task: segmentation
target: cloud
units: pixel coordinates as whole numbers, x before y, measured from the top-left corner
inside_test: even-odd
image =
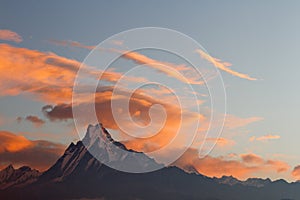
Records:
[[[238,128],[239,127],[243,127],[249,124],[259,121],[263,120],[263,118],[259,117],[254,117],[244,118],[238,117],[234,115],[227,114],[225,118],[225,122],[224,124],[225,128],[232,129]]]
[[[139,64],[145,65],[155,69],[181,81],[185,83],[192,84],[200,84],[201,86],[205,82],[202,80],[203,76],[208,76],[204,74],[198,75],[197,71],[183,64],[179,65],[174,64],[169,62],[164,62],[157,60],[151,58],[138,52],[132,51],[129,52],[127,51],[110,48],[105,51],[109,51],[122,54],[122,57],[133,61]],[[245,79],[250,80],[258,80],[255,78],[253,78],[246,74],[240,73],[233,70],[229,68],[232,64],[227,62],[223,62],[219,59],[211,56],[205,52],[197,48],[196,52],[204,59],[211,63],[216,67],[234,76]],[[57,45],[74,47],[86,49],[91,50],[97,47],[95,46],[88,46],[76,41],[65,41],[51,40],[51,42]],[[112,41],[112,44],[119,45],[117,46],[123,45],[123,41]],[[211,77],[206,77],[207,80],[214,77],[215,75]]]
[[[16,152],[25,148],[30,147],[31,147],[32,143],[23,136],[18,136],[13,134],[9,132],[4,131],[0,131],[1,144],[0,149],[0,153],[2,153],[6,151],[11,152]]]
[[[17,33],[10,30],[7,30],[4,29],[0,30],[0,40],[4,40],[11,41],[18,43],[22,42],[22,40],[23,40],[21,36],[17,34]]]
[[[72,119],[73,118],[72,109],[71,105],[69,104],[59,104],[55,106],[50,105],[46,105],[42,107],[42,111],[45,115],[47,117],[52,121],[56,121]]]
[[[208,142],[213,142],[218,146],[223,147],[227,146],[231,146],[235,145],[235,141],[234,141],[230,139],[224,138],[220,137],[222,138],[206,138],[205,141]]]
[[[199,49],[195,51],[200,54],[201,57],[211,63],[216,67],[232,75],[240,78],[249,80],[253,81],[254,80],[258,80],[255,78],[253,78],[246,74],[240,73],[233,70],[229,68],[232,64],[227,62],[223,62],[219,59],[215,58],[211,56],[205,52]]]
[[[17,118],[17,122],[19,123],[23,121],[24,120],[31,122],[34,126],[39,127],[45,124],[45,121],[36,116],[30,115],[28,116],[24,117],[26,118],[19,117]]]
[[[141,90],[136,90],[133,94],[129,91],[125,89],[118,89],[117,94],[113,97],[114,87],[110,86],[99,86],[95,94],[95,98],[91,98],[86,92],[90,86],[85,84],[80,94],[80,101],[75,103],[74,109],[78,109],[83,111],[82,122],[82,126],[92,123],[90,114],[92,111],[90,105],[95,100],[95,107],[98,119],[107,128],[119,131],[121,140],[126,141],[129,148],[141,151],[152,151],[168,144],[174,137],[178,130],[184,132],[184,136],[177,140],[175,144],[185,146],[189,137],[194,133],[188,128],[197,121],[201,121],[201,127],[205,132],[209,126],[208,118],[202,114],[197,113],[190,110],[182,109],[176,99],[167,102],[160,94],[169,94],[171,91],[151,91],[158,96],[147,95]],[[33,94],[35,99],[46,103],[42,110],[45,116],[52,121],[57,121],[73,119],[72,106],[71,102],[72,98],[73,84],[78,70],[81,65],[80,62],[60,56],[51,52],[43,52],[22,48],[15,47],[5,44],[0,44],[0,85],[1,95],[20,95]],[[174,74],[161,68],[161,65],[168,65],[182,71],[186,71],[185,66],[157,61],[135,52],[124,54],[127,59],[135,60],[138,63],[142,63],[150,65],[155,64],[156,69],[173,76]],[[139,138],[128,136],[127,132],[121,129],[118,123],[125,127],[129,133],[139,133],[136,129],[136,124],[143,126],[147,126],[151,121],[154,125],[152,130],[147,132],[157,134],[148,138]],[[229,115],[225,127],[232,128],[243,126],[256,121],[261,120],[261,118],[249,118],[241,120],[233,116]],[[112,83],[115,83],[123,74],[112,71],[105,71],[102,76],[102,80]],[[92,67],[82,65],[86,76],[99,80],[99,72]],[[149,112],[153,107],[153,105],[161,105],[164,109],[166,116],[166,121],[161,120],[162,117],[161,112],[157,112],[150,118]],[[116,122],[112,113],[111,104],[113,102],[120,107],[117,112],[121,120]],[[231,145],[234,142],[224,139],[216,139],[210,138],[210,142],[216,142],[221,146]],[[126,76],[127,82],[145,82],[144,78]],[[129,106],[129,118],[126,111],[122,109],[121,105],[127,104],[127,97],[130,97]],[[32,122],[34,121],[38,124],[37,119],[31,118],[25,119]],[[156,133],[154,129],[163,123],[163,125]],[[189,79],[189,81],[196,81],[196,79]],[[134,123],[129,120],[133,119]],[[80,45],[72,43],[74,45]]]
[[[0,70],[0,83],[1,95],[8,95],[33,94],[35,99],[46,102],[46,106],[42,108],[46,117],[53,121],[73,119],[71,106],[73,83],[76,75],[81,63],[75,60],[65,58],[50,52],[43,52],[22,48],[15,47],[5,44],[0,44],[0,59],[1,63]],[[172,103],[163,101],[163,98],[155,98],[143,94],[142,90],[138,90],[132,94],[128,90],[119,91],[117,96],[112,96],[114,87],[101,86],[97,88],[96,97],[96,109],[99,120],[103,123],[105,127],[115,130],[119,130],[111,110],[111,102],[115,102],[119,105],[126,103],[127,97],[130,97],[130,114],[138,124],[145,126],[151,122],[149,112],[151,107],[158,104],[163,106],[167,115],[165,126],[161,128],[159,136],[152,137],[150,141],[159,146],[168,143],[176,133],[182,123],[184,127],[198,120],[203,120],[204,116],[198,113],[181,109],[177,101]],[[93,99],[89,99],[84,87],[80,94],[80,100],[75,107],[80,109],[84,109],[91,105]],[[111,71],[107,71],[102,76],[103,80],[110,82],[116,82],[123,74]],[[128,129],[134,131],[136,126],[131,123],[124,110],[119,111],[120,118],[124,119],[121,123]],[[99,79],[98,71],[89,66],[83,66],[86,73],[96,79]],[[133,82],[145,82],[144,78],[126,76],[126,80]],[[153,124],[159,128],[159,124],[163,123],[161,116],[151,117],[156,120]],[[86,122],[91,123],[89,114],[86,112]],[[91,86],[86,85],[87,89]],[[185,120],[181,121],[183,116]],[[142,139],[142,143],[146,141]]]
[[[23,136],[17,135],[13,133],[5,131],[0,131],[0,166],[4,166],[13,163],[17,166],[27,165],[40,170],[45,170],[54,163],[63,152],[65,147],[63,145],[47,141],[41,140],[37,140],[33,141],[29,140]]]
[[[270,173],[280,173],[288,171],[290,167],[288,164],[282,161],[274,160],[266,160],[259,156],[254,154],[246,154],[231,156],[221,156],[217,157],[207,156],[201,159],[198,156],[198,150],[190,148],[173,164],[177,166],[187,170],[191,168],[204,175],[211,177],[233,176],[240,179],[244,179],[255,176],[256,174],[261,173],[265,174]]]
[[[264,161],[261,157],[255,154],[249,153],[251,154],[244,154],[240,155],[242,159],[243,162],[250,164],[262,164]]]
[[[155,69],[166,74],[171,77],[175,78],[185,83],[192,84],[199,84],[201,85],[205,83],[202,81],[200,76],[195,76],[196,73],[197,75],[197,71],[196,71],[191,68],[186,67],[188,66],[182,65],[176,65],[172,63],[159,61],[146,56],[140,53],[131,51],[131,52],[122,51],[114,50],[117,52],[122,53],[122,57],[133,61],[137,63],[137,64],[141,64]],[[187,74],[182,73],[184,71],[192,71],[193,73],[185,73]],[[186,75],[188,74],[191,76]]]
[[[112,96],[114,87],[102,87],[97,90],[95,101],[95,106],[91,107],[96,109],[98,120],[108,129],[118,130],[121,135],[120,136],[122,140],[127,141],[128,148],[130,148],[141,151],[148,151],[149,148],[145,149],[148,143],[158,148],[159,148],[169,143],[176,134],[178,130],[182,131],[185,127],[187,132],[189,131],[190,124],[205,120],[204,115],[186,110],[182,110],[177,104],[168,104],[161,100],[144,95],[137,91],[132,94],[126,90],[119,90],[116,96]],[[46,117],[53,121],[73,119],[72,106],[71,104],[59,104],[55,105],[45,105],[42,109]],[[86,102],[82,102],[74,107],[75,110],[83,110],[81,119],[76,119],[77,122],[85,125],[92,123],[90,106],[92,102],[88,101]],[[150,123],[153,123],[152,128],[146,129],[145,134],[153,133],[157,133],[156,135],[146,138],[138,138],[127,136],[133,133],[138,133],[136,124],[144,127]],[[129,106],[129,114],[121,107],[117,110],[117,114],[120,120],[116,121],[111,108],[112,102],[116,105],[127,105],[127,97],[130,97]],[[153,105],[157,105],[157,104],[161,105],[164,109],[166,115],[165,122],[162,115],[157,111],[152,113],[150,119],[149,112]],[[179,145],[184,145],[186,139],[183,139]],[[126,134],[122,128],[119,127],[123,127],[127,130]],[[155,129],[161,125],[161,129]],[[187,133],[186,132],[185,136],[189,135]],[[133,122],[129,119],[132,118]]]
[[[191,67],[189,67],[183,64],[175,64],[168,62],[164,62],[157,60],[151,58],[138,52],[132,51],[121,50],[113,48],[107,49],[100,49],[109,52],[119,53],[124,58],[135,62],[140,65],[144,65],[150,67],[159,71],[169,76],[188,84],[195,84],[200,85],[205,84],[201,77],[205,75],[205,74],[198,75],[198,72]],[[66,41],[50,40],[53,44],[64,46],[68,46],[80,48],[91,50],[97,47],[95,46],[88,46],[76,41]],[[111,43],[118,46],[122,46],[124,41],[120,41],[112,40]],[[207,81],[208,80],[213,77],[206,77]],[[96,48],[99,49],[101,48]]]
[[[270,135],[260,136],[262,137],[257,137],[253,136],[249,138],[249,141],[253,142],[254,141],[266,141],[280,139],[280,136],[279,135],[275,135],[269,134]]]
[[[55,45],[64,46],[69,46],[73,47],[86,49],[91,50],[95,48],[97,46],[93,46],[85,45],[76,41],[68,41],[62,40],[64,41],[59,40],[55,40],[51,39],[53,40],[49,40],[49,42],[55,44]]]
[[[298,165],[295,167],[294,168],[292,172],[292,175],[295,179],[300,180],[300,165]]]
[[[35,95],[39,101],[53,103],[62,103],[71,102],[72,96],[72,90],[75,78],[80,66],[85,73],[87,77],[97,80],[101,71],[95,69],[87,66],[82,66],[80,62],[60,56],[50,52],[40,52],[40,51],[23,48],[14,47],[7,44],[0,44],[0,85],[1,95],[6,95],[13,96],[30,93]],[[112,82],[116,82],[123,74],[111,71],[102,72],[101,80]],[[135,77],[125,77],[126,81],[131,82],[142,82],[146,79]]]

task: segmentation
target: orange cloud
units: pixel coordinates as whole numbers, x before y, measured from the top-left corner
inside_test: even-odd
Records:
[[[280,161],[269,160],[265,160],[259,156],[254,154],[243,154],[240,156],[236,156],[222,157],[224,156],[217,157],[207,156],[201,159],[198,156],[198,151],[195,149],[189,149],[173,164],[187,170],[192,169],[196,170],[197,172],[210,177],[221,177],[225,175],[228,176],[233,176],[240,179],[245,179],[254,176],[259,173],[273,173],[271,172],[279,173],[287,171],[290,167],[287,163]]]
[[[208,119],[202,114],[196,113],[192,111],[181,109],[175,98],[171,102],[161,98],[161,94],[169,93],[169,91],[155,91],[157,95],[155,98],[144,94],[142,90],[137,90],[132,94],[125,90],[119,91],[117,96],[112,96],[113,91],[113,87],[102,86],[97,88],[95,99],[89,99],[88,95],[82,92],[80,102],[76,102],[75,108],[85,111],[83,124],[91,123],[89,112],[86,108],[95,100],[95,107],[98,119],[107,128],[119,131],[121,139],[127,142],[128,147],[140,151],[152,151],[168,144],[174,137],[180,127],[185,127],[185,135],[178,140],[176,145],[184,146],[190,135],[189,131],[187,127],[196,121],[204,121]],[[28,93],[36,95],[38,99],[52,105],[47,105],[43,107],[44,114],[51,120],[67,120],[73,118],[71,101],[73,85],[74,80],[81,63],[75,60],[65,58],[50,52],[42,52],[23,48],[19,48],[4,44],[0,44],[0,61],[2,64],[0,67],[0,83],[1,95],[18,95]],[[130,115],[137,124],[145,126],[151,122],[149,114],[149,111],[152,106],[158,104],[165,108],[166,115],[166,120],[164,125],[160,131],[154,136],[147,138],[137,139],[120,130],[112,114],[111,103],[114,102],[120,105],[125,103],[128,96],[130,96],[129,108]],[[135,60],[139,63],[150,64],[154,62],[155,64],[172,65],[171,63],[162,63],[134,52],[124,55],[129,59]],[[240,121],[230,122],[229,120],[224,126],[232,128],[243,126],[252,122],[260,120],[260,118],[250,118]],[[123,74],[111,71],[103,72],[102,79],[109,82],[116,82]],[[129,118],[121,108],[118,114],[120,118],[125,119],[121,123],[134,133],[135,127],[129,120]],[[98,71],[89,66],[83,66],[86,73],[96,79],[99,79]],[[214,139],[220,146],[232,144],[232,141],[224,139]],[[128,81],[139,82],[146,81],[142,78],[132,77],[126,77]],[[207,130],[209,122],[201,123],[202,130]],[[176,65],[171,66],[184,71],[184,66]],[[159,120],[162,116],[153,116],[153,119]],[[31,116],[30,120],[35,121]],[[184,116],[184,121],[181,117]],[[233,116],[228,116],[233,119]]]
[[[108,49],[101,49],[107,51],[121,54],[123,58],[131,60],[137,63],[138,64],[144,65],[155,69],[161,72],[166,74],[171,77],[175,78],[185,83],[192,84],[197,84],[201,85],[205,82],[201,80],[202,78],[198,73],[197,71],[190,67],[183,65],[185,64],[178,65],[168,62],[164,62],[150,58],[138,52],[132,51],[129,52],[124,50],[120,50],[112,48]],[[63,41],[51,40],[51,42],[57,45],[66,46],[68,46],[80,48],[91,50],[97,47],[95,46],[88,46],[76,41]],[[123,45],[123,41],[114,41],[116,40],[112,41],[111,40],[112,44],[120,46]],[[208,80],[213,77],[207,77],[207,81]],[[205,74],[201,74],[202,76]]]
[[[4,166],[13,163],[18,166],[28,165],[40,170],[44,170],[54,163],[63,152],[65,147],[63,145],[47,141],[40,140],[32,141],[27,139],[23,136],[17,135],[10,132],[4,131],[0,131],[0,165]]]
[[[112,49],[112,48],[105,51],[110,51],[122,54],[123,58],[129,59],[139,64],[145,65],[153,68],[185,83],[192,84],[200,84],[201,86],[205,82],[201,80],[205,74],[198,75],[197,76],[198,72],[189,67],[184,65],[185,64],[177,65],[172,63],[159,61],[146,56],[138,52],[130,51],[130,52],[122,50]],[[219,59],[212,57],[204,51],[197,49],[196,52],[200,54],[201,57],[211,63],[216,67],[228,73],[241,78],[251,80],[258,80],[255,78],[253,78],[248,75],[237,72],[229,68],[232,64],[227,62],[223,62]],[[91,50],[97,47],[95,46],[88,46],[76,41],[63,41],[51,40],[51,42],[57,45],[66,46],[76,47]],[[113,44],[118,45],[123,45],[123,41],[112,41]],[[212,78],[216,75],[209,75],[213,77],[206,77],[207,81]]]
[[[73,85],[74,80],[81,63],[75,60],[65,58],[50,52],[43,52],[22,48],[15,47],[5,44],[0,44],[0,60],[2,64],[0,67],[0,83],[1,95],[9,95],[32,94],[38,97],[39,100],[49,103],[56,104],[56,106],[45,106],[43,110],[46,116],[52,120],[65,120],[73,118],[72,112],[71,101]],[[203,120],[204,116],[198,113],[186,110],[181,110],[178,101],[168,102],[158,97],[154,98],[150,96],[143,94],[141,90],[137,90],[132,96],[127,90],[122,91],[116,96],[112,97],[113,87],[100,86],[96,92],[96,109],[99,120],[108,128],[119,130],[111,111],[111,102],[114,101],[121,105],[126,102],[126,98],[130,95],[130,114],[135,121],[141,125],[146,125],[150,122],[149,111],[152,106],[158,104],[163,106],[167,114],[166,122],[159,132],[159,136],[155,136],[148,140],[142,139],[138,142],[144,143],[151,142],[159,147],[170,142],[182,123],[183,127],[198,120]],[[112,71],[107,71],[102,75],[102,80],[112,82],[116,81],[123,75]],[[83,92],[76,108],[84,109],[91,104],[93,99],[88,99],[88,95]],[[122,123],[130,130],[134,130],[134,126],[129,122],[125,112],[121,110],[119,115],[124,119]],[[90,75],[98,80],[97,71],[90,67],[84,66],[86,74]],[[126,77],[128,81],[145,81],[145,79],[136,77]],[[85,119],[87,123],[91,123],[88,113]],[[157,116],[152,118],[159,120],[161,116]],[[27,120],[37,120],[31,117]],[[121,135],[127,139],[125,133]],[[181,120],[183,115],[185,120]]]
[[[250,140],[251,142],[256,140],[257,141],[266,141],[271,140],[280,139],[280,136],[278,135],[274,135],[268,134],[270,135],[260,136],[262,137],[257,137],[253,136],[249,138],[249,142]]]
[[[205,52],[199,49],[195,51],[200,54],[201,57],[211,63],[216,67],[234,76],[245,79],[250,80],[258,80],[255,78],[253,78],[246,74],[243,74],[230,69],[229,67],[233,64],[227,62],[223,62],[219,59],[215,58],[211,56]]]
[[[295,179],[300,180],[300,165],[299,165],[295,167],[294,168],[292,172],[292,175]]]
[[[21,150],[32,146],[32,143],[23,136],[20,136],[14,135],[9,132],[4,131],[0,131],[1,144],[0,149],[0,153],[7,151],[10,152],[16,152]]]
[[[15,32],[14,32],[10,30],[2,30],[4,29],[0,30],[0,40],[4,40],[16,42],[17,43],[22,42],[22,37]]]
[[[264,162],[263,158],[262,158],[259,156],[255,154],[249,153],[251,154],[244,154],[240,155],[242,159],[245,163],[252,164],[262,164]]]
[[[131,51],[131,52],[122,51],[114,50],[117,52],[122,53],[122,57],[129,59],[136,62],[136,63],[148,66],[153,68],[168,75],[169,76],[177,79],[185,83],[192,84],[200,84],[201,86],[205,82],[198,80],[202,77],[195,77],[187,76],[181,73],[180,72],[188,70],[192,70],[187,67],[183,65],[176,65],[172,63],[166,62],[162,62],[151,58],[137,52],[135,52]],[[196,73],[198,72],[194,71],[193,75],[198,74]]]
[[[30,93],[35,95],[42,101],[54,103],[62,103],[71,102],[72,94],[72,90],[77,71],[79,70],[81,63],[75,60],[62,57],[50,52],[40,52],[40,51],[23,48],[14,47],[6,44],[0,44],[0,85],[1,95],[16,95]],[[102,72],[101,80],[111,82],[116,82],[123,74],[111,71]],[[100,71],[90,67],[82,66],[88,76],[93,77],[97,80],[99,77]],[[125,77],[126,81],[141,82],[146,80],[144,78],[130,77]]]
[[[205,141],[212,142],[213,142],[218,146],[222,147],[229,146],[233,146],[235,143],[235,141],[229,139],[223,138],[206,138]]]
[[[151,151],[159,148],[169,143],[180,129],[181,126],[186,128],[187,132],[190,124],[198,121],[202,121],[206,118],[201,114],[181,109],[174,101],[172,105],[161,100],[144,95],[138,91],[136,91],[132,94],[125,90],[119,90],[117,97],[112,97],[114,87],[103,87],[96,92],[95,107],[98,119],[104,126],[109,129],[118,130],[120,133],[121,140],[126,141],[127,147],[135,150],[148,152],[150,150],[149,145],[152,146]],[[160,104],[165,110],[166,114],[166,118],[161,130],[152,133],[157,135],[145,138],[141,138],[133,137],[127,134],[138,132],[136,130],[136,124],[134,124],[130,121],[130,117],[133,118],[134,122],[142,126],[149,124],[153,120],[158,120],[163,122],[162,116],[155,116],[156,114],[150,118],[149,111],[152,105]],[[53,121],[58,120],[67,120],[73,118],[72,108],[72,104],[59,104],[54,106],[48,105],[43,108],[43,111],[46,117]],[[91,123],[89,108],[91,101],[85,101],[87,102],[82,102],[74,107],[74,109],[84,110],[81,123],[85,125]],[[118,116],[121,120],[117,123],[113,115],[111,107],[112,103],[119,105],[125,104],[128,96],[130,96],[129,107],[129,117],[123,109],[118,110]],[[147,131],[148,134],[155,130],[156,124],[161,124],[158,122],[154,122],[154,128]],[[176,145],[185,145],[185,140],[184,138]],[[123,132],[120,128],[120,125],[126,128],[128,133]],[[76,119],[78,123],[80,120]],[[187,136],[188,132],[184,135]]]

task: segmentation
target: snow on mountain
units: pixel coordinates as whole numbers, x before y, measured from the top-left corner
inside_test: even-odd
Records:
[[[250,178],[245,181],[242,181],[237,179],[232,176],[223,176],[220,178],[214,178],[215,181],[222,184],[231,185],[231,186],[239,184],[241,185],[248,186],[258,187],[263,187],[273,182],[271,180],[267,178],[268,179],[254,178]]]
[[[103,163],[109,167],[112,167],[120,170],[129,166],[134,170],[139,171],[145,171],[148,169],[161,167],[161,165],[157,164],[154,160],[145,155],[144,153],[131,150],[128,149],[121,143],[114,141],[111,136],[107,131],[101,124],[94,125],[89,125],[85,136],[82,141],[77,142],[76,144],[72,143],[69,146],[62,157],[48,170],[42,175],[41,179],[51,179],[55,181],[61,181],[76,174],[83,174],[88,173],[97,172],[103,167]]]
[[[103,163],[115,169],[128,172],[142,172],[151,171],[154,169],[162,168],[164,166],[155,162],[155,160],[150,158],[142,152],[138,152],[131,150],[127,149],[122,143],[114,141],[113,139],[106,129],[100,124],[94,125],[96,126],[89,125],[87,132],[82,142],[93,156]]]
[[[109,167],[113,164],[118,167],[122,167],[123,163],[128,164],[133,163],[141,169],[147,169],[152,165],[158,165],[155,161],[142,153],[127,149],[124,145],[113,140],[109,133],[100,124],[94,126],[90,125],[83,140],[76,143],[71,143],[64,153],[51,168],[39,176],[40,173],[27,167],[23,167],[16,170],[11,165],[0,172],[0,199],[47,199],[51,200],[56,199],[84,199],[88,197],[93,199],[102,198],[114,200],[125,199],[142,199],[146,200],[157,199],[187,199],[191,200],[208,199],[216,199],[229,200],[236,199],[251,200],[255,199],[259,200],[272,199],[299,199],[300,195],[300,183],[288,183],[283,180],[279,180],[273,182],[269,179],[249,179],[245,181],[241,181],[231,176],[224,176],[221,178],[211,178],[201,175],[192,167],[188,167],[184,171],[176,167],[165,167],[159,170],[148,173],[142,173],[138,174],[122,172]],[[108,166],[99,162],[99,160],[104,161]]]

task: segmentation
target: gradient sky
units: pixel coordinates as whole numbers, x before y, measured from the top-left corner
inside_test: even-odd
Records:
[[[12,31],[19,35],[22,39],[0,37],[0,42],[16,48],[20,47],[41,52],[52,52],[62,57],[76,60],[80,62],[85,58],[90,50],[57,44],[52,41],[76,41],[86,45],[94,46],[111,35],[133,28],[149,26],[170,28],[184,33],[198,41],[212,56],[233,64],[231,68],[239,72],[247,74],[258,79],[254,81],[245,80],[227,73],[221,72],[226,87],[227,99],[227,109],[233,124],[240,124],[228,126],[221,135],[225,142],[221,142],[211,153],[209,159],[200,162],[200,172],[210,176],[233,175],[243,179],[251,176],[268,177],[273,179],[284,178],[291,181],[300,178],[299,173],[292,169],[300,164],[300,153],[298,143],[300,139],[299,133],[300,94],[298,90],[300,67],[299,55],[300,51],[300,3],[296,1],[250,1],[246,2],[232,1],[206,1],[168,2],[154,1],[150,2],[132,1],[126,3],[119,1],[102,2],[98,1],[90,1],[85,4],[74,1],[39,2],[35,1],[18,2],[10,1],[2,1],[0,9],[0,29]],[[11,147],[9,151],[5,146],[12,143],[9,138],[18,137],[13,141],[27,141],[28,145],[23,148],[39,149],[36,144],[41,140],[49,141],[48,148],[41,150],[49,155],[51,163],[62,150],[64,146],[78,139],[71,120],[65,121],[51,121],[44,116],[41,110],[43,106],[50,103],[38,100],[30,93],[15,96],[5,94],[0,97],[0,120],[1,140],[0,156],[4,154],[0,162],[0,168],[13,161],[17,165],[30,164],[44,169],[48,164],[32,163],[32,159],[20,161],[14,154],[23,149]],[[226,173],[213,167],[222,162],[228,168]],[[36,116],[44,121],[38,122],[31,117],[26,120],[26,116]],[[50,146],[55,144],[59,151],[53,153]],[[5,62],[0,60],[1,67],[5,68]],[[10,132],[5,135],[3,131]],[[8,150],[11,154],[7,155]]]

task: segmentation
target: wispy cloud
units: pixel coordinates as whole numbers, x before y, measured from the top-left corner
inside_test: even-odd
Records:
[[[123,51],[119,51],[115,51],[122,53],[123,58],[129,59],[136,62],[136,63],[145,65],[153,68],[168,75],[168,76],[173,77],[185,83],[192,84],[199,84],[201,85],[205,83],[201,80],[198,79],[202,78],[200,76],[196,77],[186,76],[186,74],[181,73],[181,72],[189,70],[188,66],[182,65],[177,65],[172,63],[159,61],[146,56],[138,52],[132,52],[134,51],[129,52]],[[198,74],[196,73],[194,72],[194,74]]]
[[[61,46],[68,46],[73,47],[86,49],[91,50],[95,48],[97,46],[93,46],[85,45],[76,41],[62,40],[56,40],[52,39],[48,41],[50,42],[50,43]]]
[[[249,138],[249,141],[253,142],[254,141],[264,141],[273,140],[280,139],[280,136],[278,135],[274,135],[270,134],[268,135],[257,137],[253,136]]]
[[[23,40],[21,36],[15,32],[14,32],[10,30],[1,29],[3,30],[0,30],[0,40],[12,41],[18,43],[22,42],[22,40]]]
[[[0,44],[0,82],[1,96],[8,95],[13,96],[25,93],[30,93],[35,95],[42,101],[53,103],[58,103],[71,102],[72,94],[72,90],[77,71],[79,70],[81,63],[75,60],[66,58],[50,52],[42,52],[25,48],[20,48],[5,44]],[[115,82],[121,78],[123,74],[111,71],[104,71],[102,75],[101,79],[110,82]],[[82,67],[90,77],[94,77],[96,81],[99,78],[100,71],[94,69],[90,67],[84,66]],[[146,80],[143,78],[131,77],[127,76],[125,79],[130,82],[142,82]]]
[[[232,64],[227,62],[224,62],[217,58],[215,58],[211,56],[205,52],[199,49],[195,51],[200,54],[201,57],[211,63],[216,67],[221,70],[226,72],[234,76],[245,79],[253,81],[254,80],[258,80],[255,78],[253,78],[246,74],[240,73],[229,68]]]
[[[197,75],[196,71],[193,71],[192,68],[184,65],[183,64],[179,65],[168,62],[163,62],[149,57],[138,52],[132,51],[128,51],[111,48],[105,50],[122,54],[123,58],[129,59],[139,64],[146,65],[166,74],[179,80],[186,83],[193,84],[204,84],[201,76],[205,76],[205,74]],[[250,80],[257,80],[257,79],[249,76],[249,75],[238,72],[233,70],[229,68],[232,64],[228,62],[224,62],[217,58],[211,56],[205,52],[197,48],[196,52],[204,59],[211,63],[216,67],[234,76]],[[68,41],[50,40],[53,44],[64,46],[68,46],[80,48],[91,50],[97,47],[90,45],[85,45],[79,42],[75,41]],[[119,46],[123,46],[123,41],[112,41],[112,43]],[[205,77],[208,79],[210,77]]]
[[[177,139],[177,146],[184,146],[189,133],[187,127],[198,120],[202,122],[201,125],[202,131],[206,131],[209,126],[208,120],[204,114],[197,113],[190,110],[181,109],[179,105],[170,101],[166,101],[161,95],[170,94],[170,91],[162,89],[149,91],[157,95],[145,95],[145,91],[141,90],[137,90],[133,93],[125,89],[118,89],[117,96],[112,95],[115,88],[111,86],[102,86],[97,88],[94,99],[88,99],[87,95],[83,92],[81,102],[76,102],[74,109],[79,109],[87,111],[84,115],[84,125],[91,122],[88,108],[95,102],[95,108],[98,119],[107,128],[119,131],[121,140],[127,141],[126,145],[130,148],[141,151],[152,151],[160,148],[168,144],[175,136],[180,127],[185,131],[181,138]],[[46,117],[53,121],[57,121],[73,119],[72,106],[71,102],[73,85],[77,72],[81,64],[80,62],[60,56],[51,52],[42,52],[35,50],[15,47],[5,44],[0,44],[0,61],[3,65],[0,66],[0,83],[1,95],[17,95],[29,93],[36,96],[33,97],[47,104],[42,109]],[[128,117],[126,112],[121,109],[117,111],[120,118],[125,119],[121,123],[129,130],[136,130],[129,118],[132,117],[137,123],[145,126],[150,123],[149,111],[152,105],[158,104],[164,107],[166,114],[166,120],[162,128],[154,137],[137,139],[133,137],[129,137],[120,130],[114,118],[111,108],[111,103],[114,102],[120,105],[127,103],[128,96],[130,99],[130,117]],[[136,52],[125,52],[124,58],[132,60],[140,64],[144,64],[176,78],[181,78],[162,67],[167,65],[182,72],[187,70],[184,65],[179,65],[158,61]],[[254,118],[241,119],[230,115],[225,127],[232,129],[238,127],[245,126],[250,123],[261,120],[261,118],[254,117]],[[102,79],[113,84],[124,74],[112,71],[107,71],[103,73]],[[220,146],[226,146],[231,145],[235,142],[224,138],[208,138],[210,142],[215,142]],[[99,72],[90,66],[84,66],[86,73],[96,79],[99,79]],[[126,76],[126,80],[134,82],[146,82],[143,78]],[[43,124],[43,122],[32,116],[25,120],[38,124]],[[66,43],[66,45],[72,45],[81,48],[91,48],[75,43]],[[187,80],[196,84],[201,84],[195,79],[191,78]],[[150,116],[154,119],[161,119],[161,116]],[[11,76],[12,72],[15,76]]]
[[[249,124],[263,120],[263,118],[261,117],[251,117],[245,118],[234,116],[236,115],[227,114],[225,118],[225,120],[224,127],[230,129],[234,129],[239,127],[243,127]]]
[[[150,67],[159,71],[169,76],[177,79],[185,83],[201,85],[205,83],[202,79],[205,74],[198,75],[197,71],[190,67],[183,64],[176,64],[168,62],[165,62],[154,59],[135,51],[130,51],[113,48],[107,49],[100,49],[105,51],[112,52],[120,54],[123,58],[134,61],[138,64],[141,64]],[[95,46],[89,46],[76,41],[69,41],[49,40],[54,44],[63,46],[67,46],[91,50],[97,47]],[[114,40],[110,42],[117,46],[122,46],[124,41],[117,41]],[[209,80],[213,76],[209,74],[209,77],[205,77]]]

